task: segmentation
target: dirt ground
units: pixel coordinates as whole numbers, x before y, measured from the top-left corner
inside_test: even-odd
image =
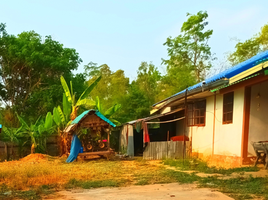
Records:
[[[52,196],[45,199],[53,199],[60,200],[60,199],[73,200],[133,200],[140,199],[145,200],[152,200],[150,199],[159,200],[177,199],[184,200],[215,200],[213,199],[222,200],[233,200],[230,197],[214,190],[205,188],[198,188],[193,184],[187,184],[181,185],[177,183],[173,183],[169,184],[160,184],[140,186],[134,186],[114,188],[102,188],[86,190],[79,190],[61,191]]]

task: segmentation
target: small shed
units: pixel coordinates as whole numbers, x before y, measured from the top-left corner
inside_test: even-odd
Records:
[[[78,136],[81,142],[83,149],[78,155],[84,157],[94,155],[98,155],[102,156],[111,154],[113,152],[110,148],[110,140],[111,128],[117,126],[114,124],[97,110],[86,110],[72,121],[70,125],[69,125],[64,129],[65,137],[65,143],[64,141],[65,151],[70,154],[71,144],[71,139],[74,133]]]

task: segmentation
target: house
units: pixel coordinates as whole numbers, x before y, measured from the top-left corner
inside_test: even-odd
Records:
[[[151,112],[152,116],[160,115],[173,116],[168,119],[185,117],[181,120],[175,121],[170,126],[170,134],[175,135],[185,135],[190,137],[192,154],[201,158],[208,159],[215,164],[222,164],[230,166],[237,166],[251,163],[256,155],[250,142],[263,141],[268,141],[268,51],[265,51],[227,70],[209,78],[204,81],[177,93],[153,105]]]

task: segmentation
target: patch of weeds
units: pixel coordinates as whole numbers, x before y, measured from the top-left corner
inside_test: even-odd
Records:
[[[68,183],[65,186],[66,189],[76,188],[79,187],[85,189],[97,188],[102,187],[117,187],[121,186],[128,181],[123,179],[119,180],[104,180],[86,181],[74,179],[70,179]]]
[[[238,173],[248,172],[259,171],[259,168],[255,167],[250,167],[232,168],[228,169],[220,168],[214,167],[216,166],[209,167],[206,162],[201,160],[195,159],[177,159],[179,160],[171,159],[165,159],[167,160],[163,160],[163,164],[166,165],[172,166],[186,171],[189,170],[194,170],[205,173],[212,173],[210,174],[216,173],[225,175],[229,175],[235,172]]]
[[[170,169],[160,169],[162,170],[152,171],[142,174],[135,174],[135,180],[138,181],[134,184],[139,185],[157,184],[170,183],[178,182],[181,183],[192,183],[199,180],[200,178],[193,173],[191,174],[184,172],[175,171]]]
[[[86,181],[82,183],[81,187],[84,189],[98,188],[101,187],[117,187],[119,186],[119,182],[112,180],[101,180],[99,181]]]
[[[13,192],[13,195],[11,195],[20,199],[34,200],[38,200],[41,199],[41,196],[37,191],[33,190],[30,190],[26,191],[19,191]]]
[[[167,176],[176,180],[177,182],[182,183],[193,183],[201,179],[200,178],[200,177],[196,175],[194,174],[196,173],[191,173],[191,174],[183,172],[176,171],[172,170],[165,170],[163,173],[164,176]]]
[[[56,185],[44,185],[40,186],[37,188],[33,188],[30,190],[23,191],[19,190],[13,190],[4,184],[3,183],[0,187],[0,199],[12,199],[16,198],[20,199],[35,200],[41,199],[43,195],[47,195],[52,193],[56,190],[53,189],[58,186]]]
[[[255,197],[255,196],[268,198],[268,192],[267,187],[268,183],[268,179],[259,177],[254,178],[251,176],[247,178],[243,177],[241,177],[226,179],[217,179],[217,177],[209,177],[200,179],[199,183],[201,187],[206,187],[215,188],[219,189],[219,191],[226,193],[230,196],[238,200],[247,199],[251,199]]]
[[[149,180],[145,178],[142,178],[138,180],[136,184],[135,182],[135,185],[148,185],[149,184]]]

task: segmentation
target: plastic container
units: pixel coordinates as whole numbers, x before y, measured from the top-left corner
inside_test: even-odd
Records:
[[[81,147],[79,153],[83,153],[83,147]]]

